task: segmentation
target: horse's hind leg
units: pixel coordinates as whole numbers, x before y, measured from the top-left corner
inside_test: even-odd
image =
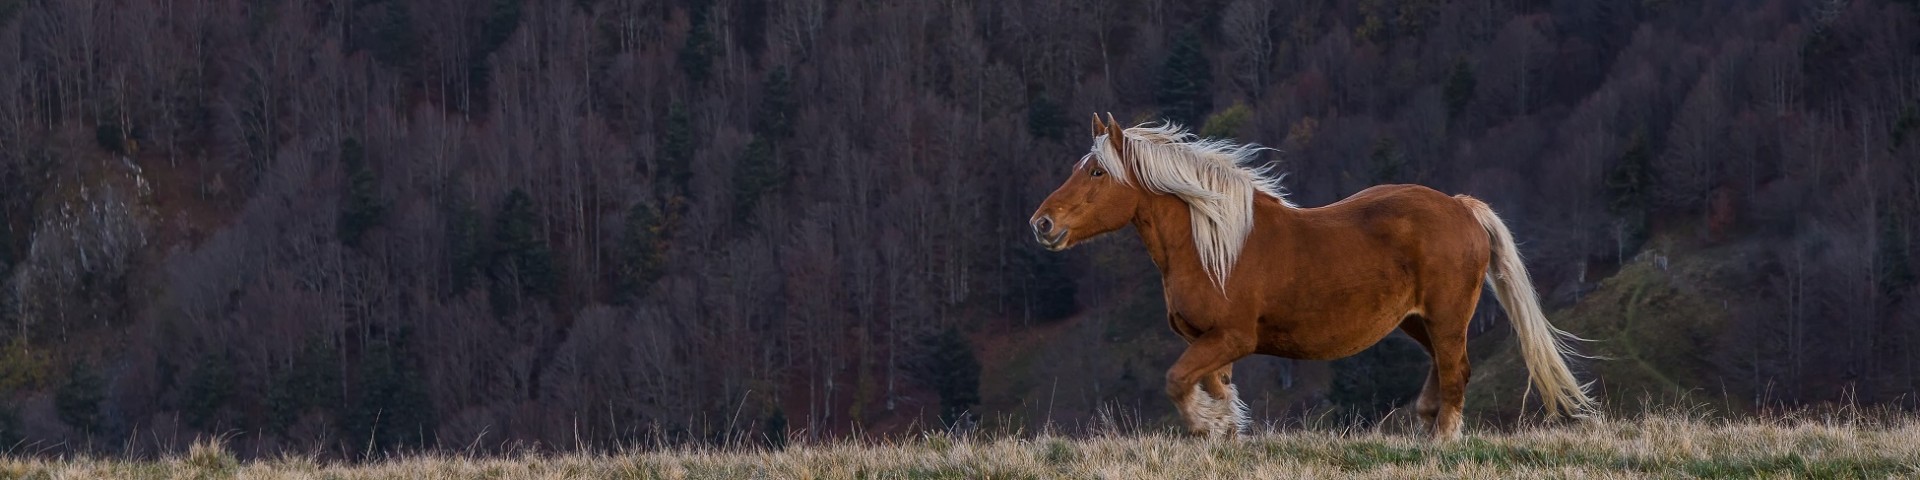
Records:
[[[1436,358],[1432,363],[1437,367],[1430,367],[1422,389],[1415,403],[1415,410],[1423,426],[1431,431],[1435,426],[1441,403],[1438,385],[1439,375],[1437,366],[1439,362]],[[1432,356],[1434,350],[1426,329],[1427,319],[1421,316],[1408,316],[1400,325],[1400,329],[1419,344]]]
[[[1436,393],[1437,407],[1431,432],[1435,439],[1458,439],[1461,435],[1465,389],[1471,374],[1467,354],[1467,326],[1472,316],[1479,292],[1476,287],[1469,296],[1461,296],[1466,300],[1452,305],[1436,305],[1427,312],[1423,326],[1426,331],[1434,364],[1427,392],[1422,393],[1422,403],[1428,403],[1428,393]]]

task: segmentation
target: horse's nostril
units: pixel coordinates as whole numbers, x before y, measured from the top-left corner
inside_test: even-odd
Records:
[[[1044,234],[1052,231],[1053,224],[1050,218],[1043,216],[1034,222],[1033,226],[1036,231]]]

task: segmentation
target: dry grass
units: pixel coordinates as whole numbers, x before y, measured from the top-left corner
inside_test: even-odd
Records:
[[[1436,445],[1416,436],[1362,432],[1290,432],[1265,434],[1237,441],[1210,441],[1161,435],[1123,435],[1070,438],[1043,436],[961,439],[935,434],[904,440],[797,446],[781,450],[682,448],[611,454],[523,455],[499,457],[448,455],[407,456],[366,463],[323,462],[299,457],[241,463],[214,443],[198,443],[185,454],[158,461],[76,458],[57,459],[0,457],[0,478],[302,479],[453,478],[1287,478],[1909,478],[1920,476],[1920,419],[1875,420],[1837,417],[1718,421],[1666,415],[1627,421],[1597,421],[1504,433],[1482,432],[1456,442]]]

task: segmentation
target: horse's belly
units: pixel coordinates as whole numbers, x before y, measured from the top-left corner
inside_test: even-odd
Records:
[[[1353,355],[1370,347],[1398,327],[1408,312],[1403,310],[1396,313],[1386,311],[1341,319],[1276,319],[1277,321],[1263,321],[1257,353],[1295,359],[1314,360],[1331,360]]]

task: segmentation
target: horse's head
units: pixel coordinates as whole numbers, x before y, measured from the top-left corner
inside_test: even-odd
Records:
[[[1094,151],[1083,156],[1075,165],[1069,178],[1044,201],[1030,219],[1036,241],[1049,250],[1060,251],[1072,245],[1121,228],[1133,219],[1139,204],[1149,193],[1134,182],[1124,182],[1119,176],[1127,172],[1109,172],[1097,157],[1103,147],[1111,149],[1111,155],[1125,155],[1127,142],[1122,128],[1109,117],[1104,123],[1096,113],[1092,126],[1092,135],[1095,140]]]

